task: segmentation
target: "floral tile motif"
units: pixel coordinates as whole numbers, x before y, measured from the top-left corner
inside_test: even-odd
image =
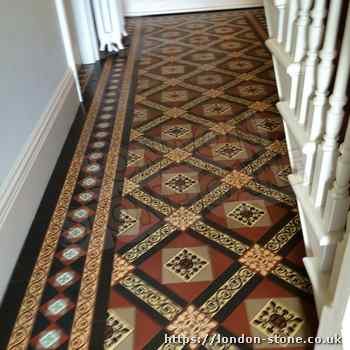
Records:
[[[258,127],[266,130],[270,132],[277,130],[277,129],[281,128],[281,122],[274,119],[265,119],[263,120],[259,120],[256,124]]]
[[[163,131],[164,138],[171,138],[171,139],[175,138],[175,139],[187,137],[191,132],[191,128],[187,125],[176,125],[168,127]]]
[[[168,179],[165,183],[166,186],[172,190],[178,193],[183,193],[188,192],[191,188],[191,187],[197,183],[197,181],[190,177],[182,174],[176,174],[176,175]]]
[[[269,95],[270,95],[273,90],[274,89],[269,86],[267,86],[264,84],[257,83],[250,81],[249,82],[245,82],[230,90],[230,93],[234,93],[242,97],[252,101],[258,101]]]
[[[211,127],[210,129],[218,134],[224,135],[228,134],[232,131],[233,127],[224,123],[218,123]]]
[[[234,170],[223,179],[223,182],[236,188],[240,189],[250,182],[252,179],[252,177],[245,174],[241,172]]]
[[[271,104],[263,101],[257,101],[249,105],[249,108],[258,112],[262,112],[264,111],[271,106]]]
[[[239,147],[232,143],[226,143],[222,145],[219,145],[215,150],[216,154],[217,154],[229,160],[233,159],[234,158],[240,153],[242,152],[242,148]]]
[[[183,207],[180,207],[180,208],[168,217],[166,218],[166,222],[167,221],[179,229],[183,231],[185,230],[197,221],[200,217],[194,213],[187,209]]]
[[[193,251],[187,248],[184,248],[167,262],[166,261],[165,267],[172,272],[182,279],[187,282],[190,281],[198,274],[208,265],[208,261],[207,261]]]
[[[105,332],[104,349],[107,350],[113,350],[118,348],[118,345],[122,343],[133,331],[133,327],[120,317],[115,310],[108,310],[107,313]]]
[[[147,99],[158,105],[168,108],[172,108],[176,107],[180,108],[193,99],[199,96],[199,93],[193,90],[177,86],[169,86],[162,91],[158,92],[147,97]]]
[[[233,118],[236,115],[245,110],[244,105],[238,103],[233,101],[229,102],[219,97],[215,97],[210,94],[211,96],[208,96],[209,100],[202,102],[190,109],[190,112],[196,115],[204,117],[214,122],[226,122]],[[222,94],[222,92],[219,93]]]
[[[181,149],[177,148],[166,154],[166,156],[167,158],[173,160],[171,161],[176,161],[174,162],[179,163],[188,158],[192,155],[191,154]]]
[[[244,225],[251,226],[249,227],[253,226],[264,216],[265,212],[259,208],[248,203],[240,203],[240,204],[226,215],[232,219],[233,219],[238,221]]]
[[[126,179],[124,183],[123,191],[123,195],[125,195],[132,192],[138,188],[139,186],[139,185],[134,183],[134,182],[131,181]]]
[[[259,273],[263,276],[266,276],[282,259],[281,257],[271,252],[267,249],[263,248],[256,244],[252,248],[245,253],[239,260],[239,261],[247,266],[254,271]]]
[[[173,90],[171,91],[163,92],[161,96],[161,101],[164,102],[184,102],[188,100],[189,98],[188,94],[186,90]]]
[[[120,256],[115,256],[114,259],[114,268],[112,278],[112,285],[114,285],[122,279],[131,271],[134,269],[134,266],[128,263],[125,259]]]
[[[251,325],[261,331],[264,335],[269,336],[292,337],[297,333],[302,326],[304,322],[303,318],[295,312],[276,300],[271,299],[251,321]]]
[[[196,337],[200,339],[204,339],[207,336],[217,327],[217,323],[209,318],[198,310],[196,310],[194,306],[190,305],[183,313],[178,316],[176,320],[167,327],[167,330],[173,334],[178,336],[189,337]],[[190,349],[195,349],[199,344],[190,344]]]
[[[186,112],[186,111],[180,108],[174,107],[175,108],[166,109],[168,110],[164,113],[167,115],[173,118],[177,118],[185,114]]]

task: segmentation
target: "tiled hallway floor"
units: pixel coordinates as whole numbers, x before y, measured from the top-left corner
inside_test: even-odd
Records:
[[[281,119],[274,106],[277,96],[271,58],[263,43],[265,36],[263,9],[139,18],[130,21],[131,43],[125,56],[105,59],[94,94],[58,199],[47,229],[38,222],[29,237],[24,254],[33,241],[39,241],[29,273],[21,275],[23,256],[7,295],[2,315],[9,315],[2,337],[8,349],[95,349],[122,350],[187,348],[181,344],[165,345],[165,335],[212,336],[301,336],[314,335],[316,318],[311,287],[302,264],[304,249],[295,200],[287,179],[290,169]],[[212,349],[281,349],[286,347],[269,344],[226,346],[192,344],[189,348]],[[93,74],[90,69],[84,82],[87,86],[95,84]],[[299,345],[287,345],[289,349],[305,349]]]

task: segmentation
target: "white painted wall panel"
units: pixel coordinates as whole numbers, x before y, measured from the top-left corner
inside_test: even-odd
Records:
[[[40,117],[46,108],[48,103],[67,69],[67,65],[56,13],[55,2],[44,0],[2,0],[1,5],[0,36],[1,52],[0,79],[0,120],[1,124],[0,131],[0,182],[1,184],[12,167]]]

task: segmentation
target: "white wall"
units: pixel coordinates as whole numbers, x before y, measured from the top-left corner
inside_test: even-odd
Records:
[[[1,184],[12,167],[41,115],[47,107],[49,101],[66,71],[67,67],[54,1],[42,0],[2,0],[0,6],[0,43],[1,47],[0,62],[0,144],[0,182]]]
[[[0,303],[24,242],[26,238],[44,192],[79,106],[79,100],[72,70],[68,67],[54,0],[1,0],[0,5],[0,149]]]

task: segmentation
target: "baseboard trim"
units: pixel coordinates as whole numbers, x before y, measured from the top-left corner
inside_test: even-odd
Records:
[[[0,301],[2,300],[12,273],[43,195],[75,116],[79,105],[79,100],[76,89],[73,75],[69,69],[65,74],[58,86],[47,107],[38,122],[11,171],[0,188],[0,254],[2,262],[0,266]]]
[[[135,17],[140,16],[181,13],[194,12],[213,11],[220,10],[241,9],[255,7],[263,7],[263,0],[217,0],[215,5],[211,0],[178,0],[175,2],[160,0],[147,1],[133,0],[127,2],[125,5],[126,16]]]

